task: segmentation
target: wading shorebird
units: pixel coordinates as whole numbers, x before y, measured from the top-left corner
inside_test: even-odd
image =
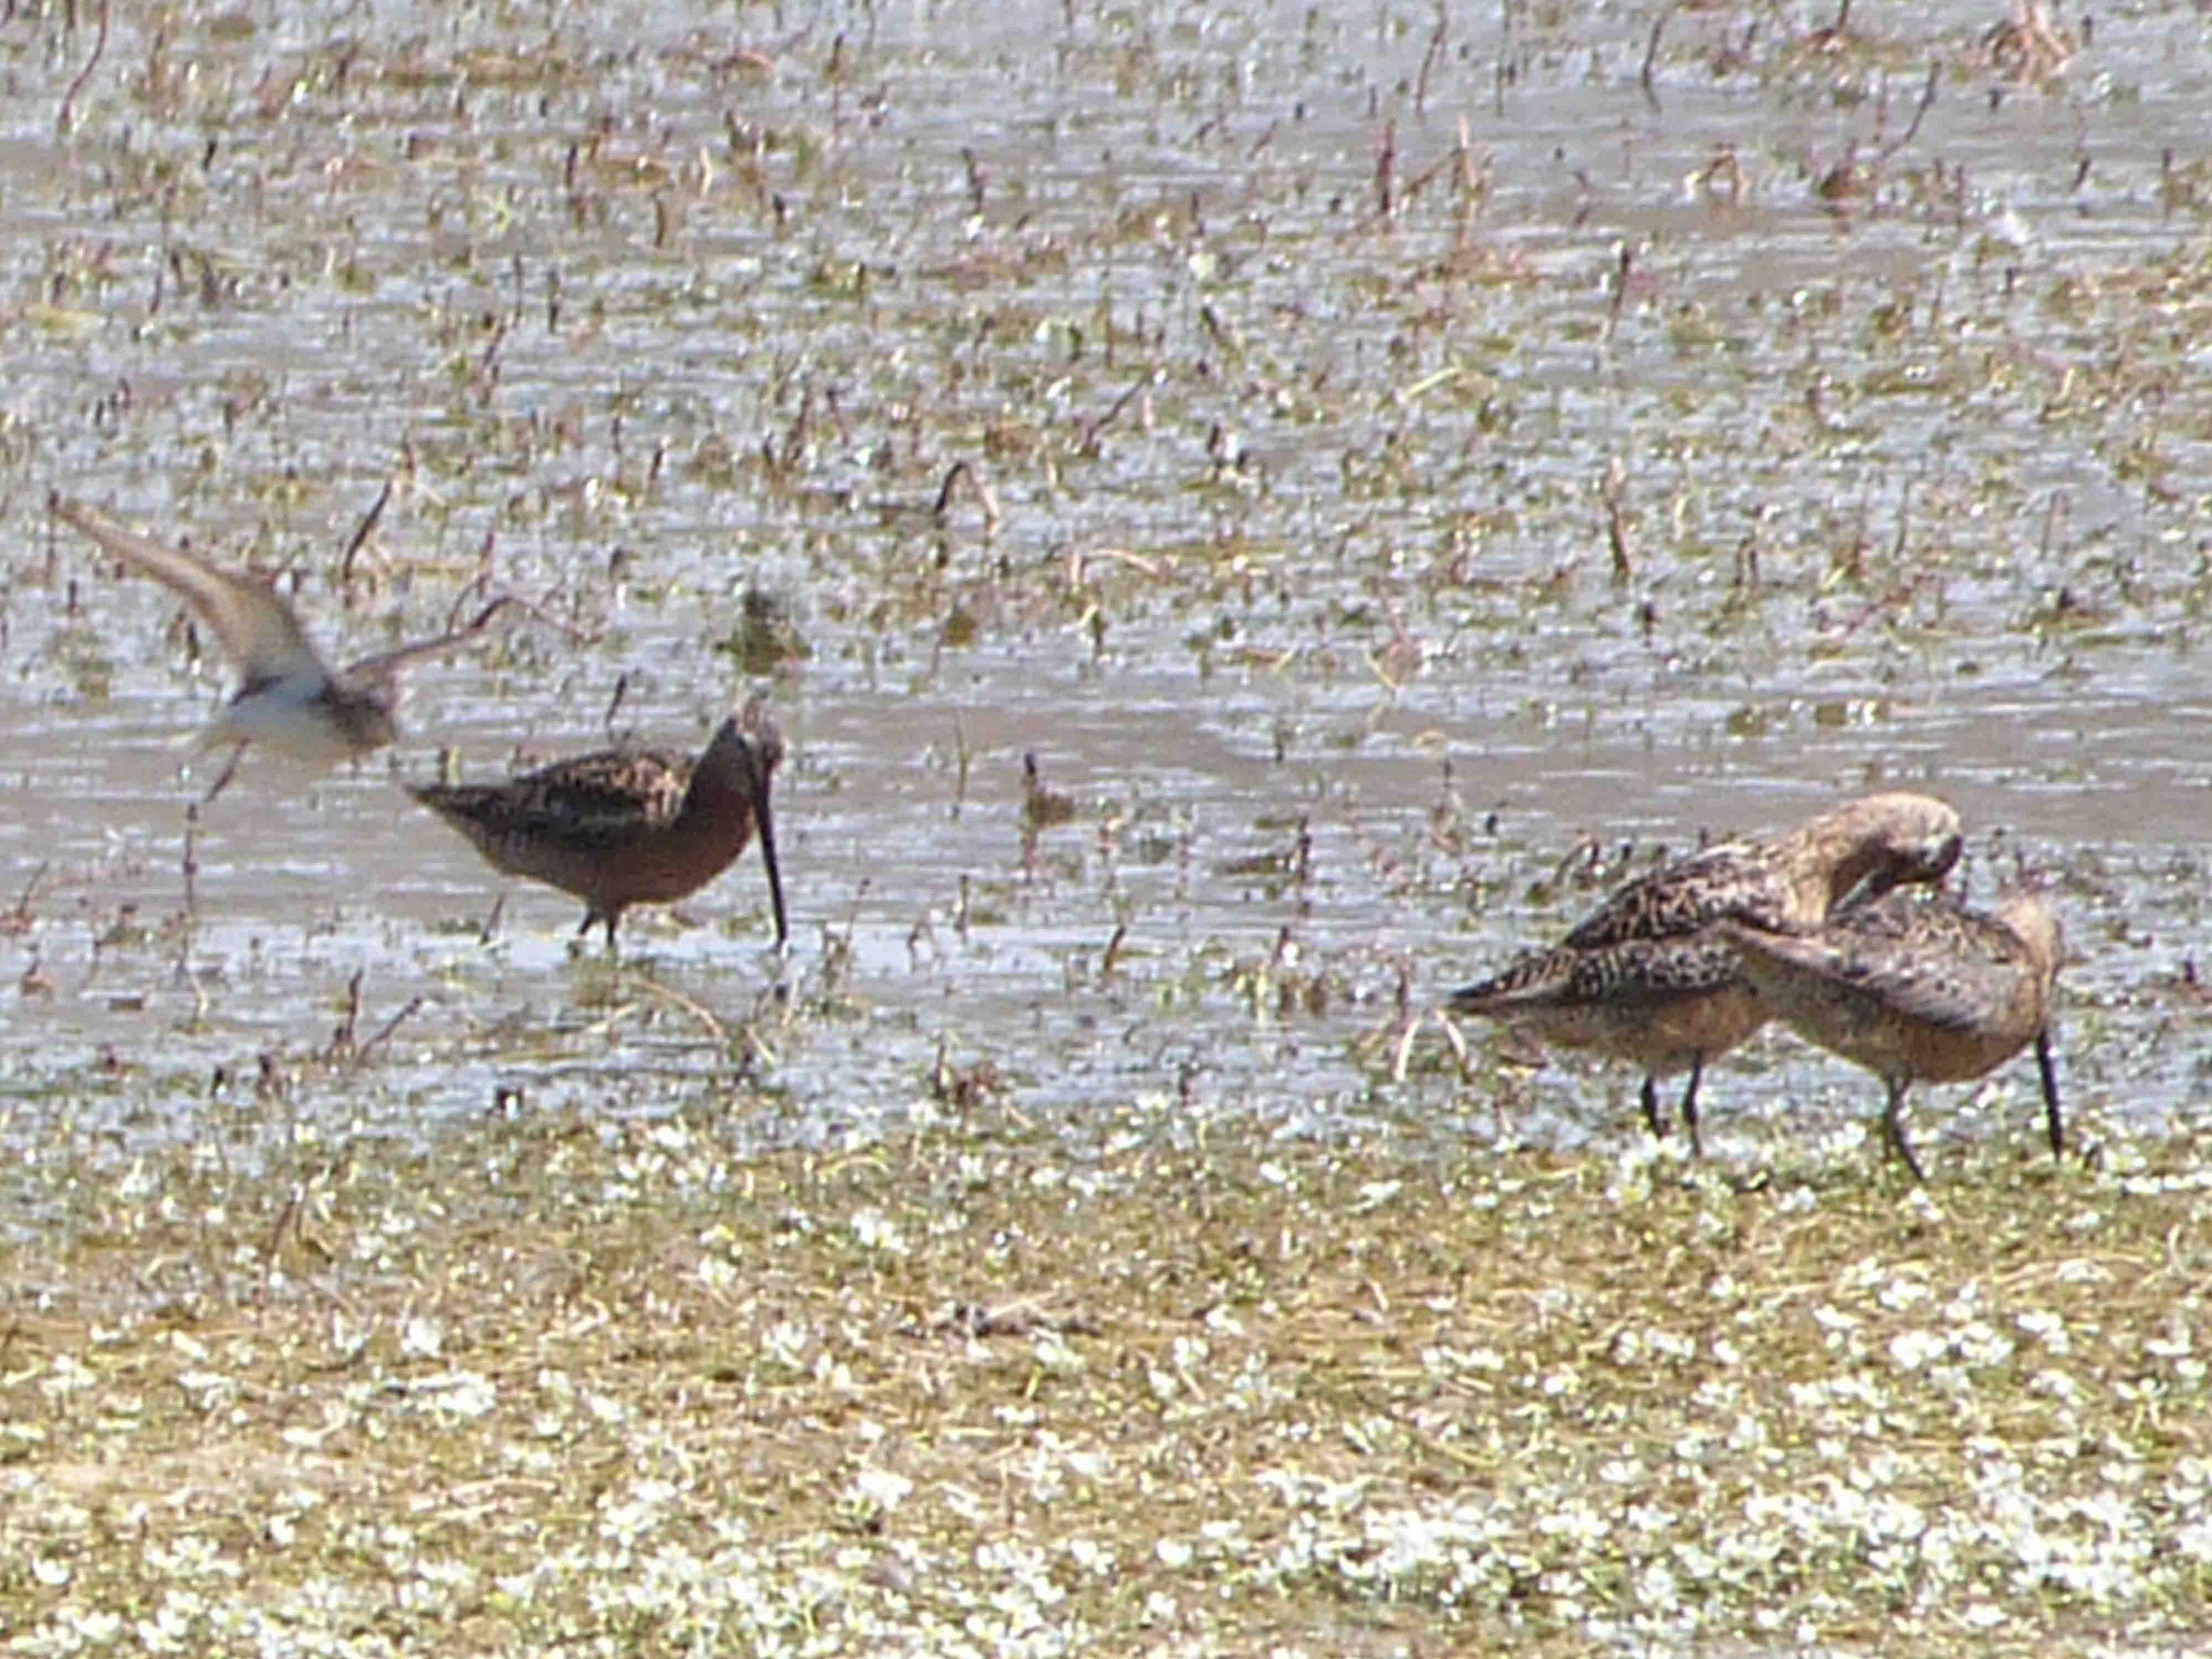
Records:
[[[1618,887],[1557,945],[1525,953],[1495,975],[1451,994],[1452,1011],[1502,1020],[1555,1047],[1588,1050],[1639,1064],[1645,1072],[1640,1102],[1653,1134],[1667,1133],[1657,1095],[1657,1079],[1687,1069],[1690,1077],[1679,1107],[1696,1156],[1703,1156],[1696,1099],[1705,1064],[1753,1035],[1769,1016],[1712,924],[1731,917],[1780,930],[1816,925],[1846,902],[1871,899],[1901,884],[1939,881],[1956,862],[1962,846],[1958,816],[1947,804],[1925,795],[1888,792],[1862,798],[1771,839],[1724,841]]]
[[[249,744],[257,742],[319,771],[343,760],[361,758],[395,741],[401,694],[398,672],[416,660],[451,649],[475,637],[511,599],[496,597],[465,627],[360,659],[333,671],[310,641],[292,608],[261,575],[220,571],[191,552],[168,547],[119,526],[100,512],[55,494],[48,510],[136,572],[154,578],[179,595],[212,633],[242,676],[238,690],[197,740],[197,747],[233,746],[229,761],[204,799],[211,800],[230,782]]]
[[[622,748],[559,761],[500,784],[480,786],[409,786],[409,794],[461,833],[496,870],[551,886],[584,901],[588,907],[579,934],[603,923],[611,953],[623,911],[634,903],[672,903],[699,889],[734,862],[757,830],[770,889],[777,948],[782,950],[788,937],[770,806],[772,775],[786,754],[780,730],[757,696],[721,723],[700,757]]]
[[[1883,1121],[1888,1144],[1924,1185],[1925,1175],[1907,1138],[1902,1114],[1907,1090],[1916,1081],[1947,1083],[1978,1079],[2033,1042],[2043,1090],[2048,1141],[2055,1157],[2063,1154],[2063,1130],[2049,1030],[2054,990],[2062,949],[2058,923],[2040,897],[2021,892],[2004,898],[1992,915],[1942,900],[1896,894],[1877,903],[1853,906],[1808,932],[1790,933],[1732,920],[1715,930],[1738,955],[1742,972],[1770,1011],[1810,1041],[1878,1074],[1888,1090]]]

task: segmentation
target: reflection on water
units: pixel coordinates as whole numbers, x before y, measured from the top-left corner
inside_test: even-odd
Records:
[[[943,1107],[945,1070],[987,1058],[1021,1109],[1064,1114],[1138,1091],[1325,1130],[1402,1108],[1486,1129],[1494,1098],[1540,1133],[1627,1125],[1630,1079],[1566,1068],[1455,1079],[1431,1033],[1393,1080],[1396,1022],[1588,902],[1559,866],[1588,837],[1608,858],[1781,823],[1875,784],[1942,794],[1972,825],[1974,895],[2024,869],[2052,879],[2070,931],[2068,1086],[2092,1119],[2153,1123],[2202,1097],[2206,689],[2194,650],[2212,581],[2193,482],[2204,462],[2202,42],[2193,26],[2110,27],[2047,86],[1970,50],[1987,18],[1959,6],[1845,50],[1776,37],[1738,50],[1718,14],[1675,18],[1647,98],[1636,81],[1648,26],[1462,39],[1424,69],[1427,35],[1365,8],[1094,16],[1046,6],[1017,35],[966,13],[824,12],[768,40],[652,6],[563,21],[557,48],[480,19],[356,42],[341,69],[311,19],[178,38],[196,73],[149,83],[127,21],[63,150],[23,139],[50,129],[65,53],[11,82],[0,173],[11,312],[0,770],[5,1087],[27,1114],[55,1090],[180,1133],[254,1095],[311,1124],[411,1125],[532,1094],[642,1112],[751,1081],[735,1133],[831,1136]],[[603,711],[656,742],[692,744],[742,687],[731,644],[749,589],[787,602],[806,644],[772,687],[794,745],[780,795],[796,949],[779,965],[749,859],[635,941],[644,971],[611,977],[558,895],[501,884],[395,787],[451,747],[474,774],[605,741]],[[261,758],[204,815],[188,925],[177,753],[219,691],[157,592],[50,533],[37,507],[50,485],[296,572],[311,627],[364,650],[434,623],[481,565],[596,634],[586,649],[539,628],[417,675],[412,741],[360,771],[306,783]],[[1776,1040],[1716,1078],[1716,1132],[1862,1117],[1858,1080]],[[407,485],[348,594],[335,581],[342,538],[391,472]],[[1024,755],[1077,811],[1025,838]],[[929,511],[956,459],[991,494]],[[1932,52],[1955,73],[1905,142]]]

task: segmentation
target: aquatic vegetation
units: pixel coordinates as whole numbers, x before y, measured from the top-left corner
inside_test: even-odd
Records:
[[[1091,1149],[1006,1127],[919,1126],[864,1146],[746,1152],[724,1132],[718,1110],[613,1125],[579,1098],[457,1128],[426,1153],[388,1137],[312,1151],[247,1178],[182,1145],[84,1187],[91,1227],[6,1247],[7,1281],[44,1287],[8,1334],[0,1594],[19,1649],[61,1653],[109,1628],[159,1648],[250,1641],[277,1627],[303,1650],[681,1642],[710,1629],[808,1651],[1034,1652],[1043,1645],[1245,1651],[1272,1642],[1504,1640],[1562,1654],[1613,1640],[1686,1652],[1746,1631],[1854,1652],[1906,1639],[1932,1654],[2051,1639],[2171,1642],[2200,1627],[2212,1550],[2212,1455],[2198,1346],[2212,1167],[2195,1138],[2116,1148],[2097,1176],[1997,1153],[1932,1200],[1793,1156],[1761,1187],[1679,1179],[1670,1159],[1449,1152],[1409,1126],[1343,1142],[1169,1144],[1172,1096],[1113,1104]],[[110,1161],[89,1140],[47,1162],[58,1182]]]

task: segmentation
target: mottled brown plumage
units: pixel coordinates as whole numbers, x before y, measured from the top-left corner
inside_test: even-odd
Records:
[[[490,864],[503,872],[540,881],[582,899],[588,907],[580,933],[603,923],[611,951],[623,911],[635,903],[672,903],[702,887],[735,860],[757,830],[769,882],[778,949],[788,939],[771,811],[772,775],[785,756],[780,730],[757,697],[721,724],[699,757],[625,748],[559,761],[502,784],[485,786],[411,786],[409,793],[464,834]]]
[[[2062,950],[2058,924],[2043,900],[2025,893],[2008,896],[1991,915],[1942,900],[1897,894],[1878,902],[1851,907],[1808,932],[1786,933],[1732,921],[1715,930],[1740,956],[1741,971],[1768,1008],[1808,1040],[1878,1074],[1888,1087],[1884,1123],[1888,1142],[1919,1180],[1926,1179],[1906,1136],[1901,1110],[1910,1083],[1967,1081],[1985,1075],[2033,1041],[2044,1094],[2047,1137],[2055,1156],[2063,1152],[2063,1128],[2049,1037],[2050,1008]]]
[[[1711,925],[1728,917],[1780,930],[1814,926],[1847,900],[1865,900],[1901,883],[1938,881],[1955,863],[1961,846],[1958,816],[1947,804],[1927,796],[1890,792],[1862,798],[1769,840],[1724,841],[1620,886],[1557,945],[1524,954],[1493,977],[1453,993],[1448,1005],[1455,1012],[1506,1020],[1553,1046],[1589,1050],[1639,1064],[1645,1073],[1640,1099],[1652,1133],[1664,1134],[1656,1079],[1686,1069],[1690,1074],[1680,1109],[1696,1152],[1702,1153],[1696,1096],[1705,1064],[1749,1038],[1768,1015]]]
[[[263,576],[220,571],[198,557],[131,532],[95,511],[54,494],[48,502],[51,515],[88,536],[127,566],[163,583],[181,597],[211,632],[241,673],[241,687],[201,737],[201,746],[233,745],[231,760],[209,793],[210,799],[229,781],[248,742],[260,741],[305,764],[319,767],[364,757],[396,741],[401,690],[398,672],[419,658],[448,650],[476,636],[511,599],[495,598],[467,627],[360,659],[338,671],[331,668],[308,639],[292,608]]]

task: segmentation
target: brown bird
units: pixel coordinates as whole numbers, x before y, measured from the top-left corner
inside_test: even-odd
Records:
[[[179,595],[213,634],[242,677],[238,690],[198,740],[199,748],[232,744],[232,757],[205,798],[212,799],[231,780],[248,744],[257,741],[317,770],[365,756],[396,741],[400,695],[399,671],[419,658],[447,651],[475,637],[511,599],[495,598],[466,627],[361,659],[333,671],[310,641],[292,608],[263,576],[220,571],[190,552],[168,547],[122,527],[104,515],[55,494],[48,501],[51,515],[85,534],[133,571],[156,579]]]
[[[770,888],[777,947],[783,949],[788,936],[770,807],[772,778],[786,754],[780,728],[757,696],[722,722],[698,758],[663,751],[618,749],[559,761],[503,783],[486,786],[410,786],[409,794],[458,830],[496,870],[542,882],[583,900],[588,907],[579,933],[603,923],[611,953],[622,914],[633,903],[673,903],[702,887],[736,859],[757,830]]]
[[[1551,1045],[1633,1062],[1645,1071],[1640,1102],[1653,1134],[1665,1134],[1656,1079],[1686,1069],[1690,1077],[1679,1107],[1696,1155],[1703,1155],[1696,1099],[1705,1064],[1747,1039],[1769,1017],[1712,924],[1730,917],[1782,930],[1816,925],[1847,899],[1872,898],[1903,882],[1937,882],[1955,864],[1962,845],[1957,813],[1939,800],[1911,794],[1885,793],[1863,798],[1768,840],[1724,841],[1618,887],[1557,945],[1523,954],[1497,974],[1453,993],[1448,1004],[1454,1012],[1502,1019]]]
[[[1797,933],[1730,920],[1716,930],[1739,956],[1742,972],[1769,1010],[1809,1041],[1878,1074],[1888,1087],[1884,1125],[1888,1143],[1924,1184],[1924,1173],[1907,1139],[1901,1112],[1912,1082],[1962,1082],[1983,1077],[2033,1041],[2038,1060],[2052,1152],[2063,1154],[2063,1129],[2048,1026],[2062,947],[2058,924],[2044,901],[2030,893],[2003,898],[1993,914],[1902,894],[1839,912],[1820,926]]]

